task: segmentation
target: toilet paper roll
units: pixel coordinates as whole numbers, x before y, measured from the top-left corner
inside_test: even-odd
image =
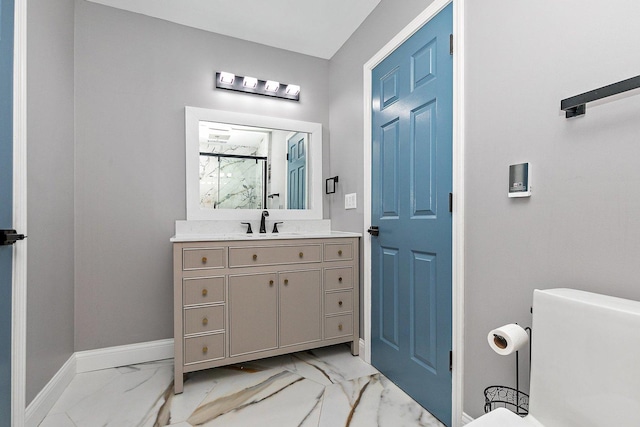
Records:
[[[528,340],[528,334],[523,328],[516,324],[508,324],[490,331],[487,338],[490,346],[495,352],[501,355],[509,355],[519,350],[527,344]]]

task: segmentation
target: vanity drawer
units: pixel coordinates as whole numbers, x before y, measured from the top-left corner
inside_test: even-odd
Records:
[[[281,246],[259,247],[233,247],[229,248],[229,263],[230,267],[239,267],[302,263],[321,262],[321,245],[317,245],[301,245]]]
[[[225,268],[225,248],[220,248],[203,248],[193,249],[187,248],[183,249],[183,270],[209,269],[216,268]]]
[[[325,314],[337,314],[347,312],[351,312],[353,309],[353,291],[344,291],[340,292],[326,293],[325,296]]]
[[[215,334],[184,339],[184,362],[187,364],[220,359],[224,358],[224,348],[225,336],[224,332],[219,334]]]
[[[325,339],[337,338],[337,337],[353,335],[353,314],[342,315],[329,317],[325,317]]]
[[[324,282],[325,290],[344,289],[353,288],[353,267],[342,267],[340,268],[328,268],[324,270]]]
[[[326,261],[353,260],[353,245],[350,243],[324,243],[324,260]]]
[[[224,277],[210,277],[206,278],[183,279],[183,304],[188,305],[214,303],[225,301],[224,290]]]
[[[220,330],[224,329],[224,306],[222,305],[217,306],[187,309],[184,310],[184,334],[190,334],[199,333]]]

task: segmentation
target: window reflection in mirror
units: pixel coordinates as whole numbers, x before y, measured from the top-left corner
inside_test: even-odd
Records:
[[[199,120],[199,164],[200,206],[204,209],[292,209],[305,209],[307,204],[307,161],[306,157],[308,137],[307,133],[238,125]]]

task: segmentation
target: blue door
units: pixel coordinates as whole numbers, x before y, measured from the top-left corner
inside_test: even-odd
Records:
[[[13,158],[12,154],[13,114],[13,0],[0,0],[0,229],[11,229],[13,224],[12,217],[12,169]],[[11,347],[12,303],[12,246],[0,246],[0,426],[9,426],[11,422]]]
[[[301,133],[297,133],[289,138],[287,143],[288,149],[287,155],[288,163],[288,209],[305,209],[306,205],[306,134]]]
[[[379,235],[371,237],[372,257],[372,364],[447,426],[451,423],[451,375],[449,367],[449,356],[451,348],[452,268],[452,215],[449,210],[449,194],[452,190],[452,59],[449,46],[452,29],[452,8],[450,4],[377,66],[372,73],[372,226],[379,227]]]

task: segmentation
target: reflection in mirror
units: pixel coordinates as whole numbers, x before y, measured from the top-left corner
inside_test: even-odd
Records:
[[[201,120],[199,124],[199,158],[200,204],[203,209],[280,209],[285,207],[289,209],[305,209],[307,203],[306,178],[306,159],[308,135],[304,133],[221,123]]]
[[[187,219],[226,219],[237,216],[233,211],[243,210],[248,218],[264,209],[275,210],[275,219],[322,219],[322,213],[322,145],[321,124],[272,117],[197,108],[185,107],[186,127]]]

